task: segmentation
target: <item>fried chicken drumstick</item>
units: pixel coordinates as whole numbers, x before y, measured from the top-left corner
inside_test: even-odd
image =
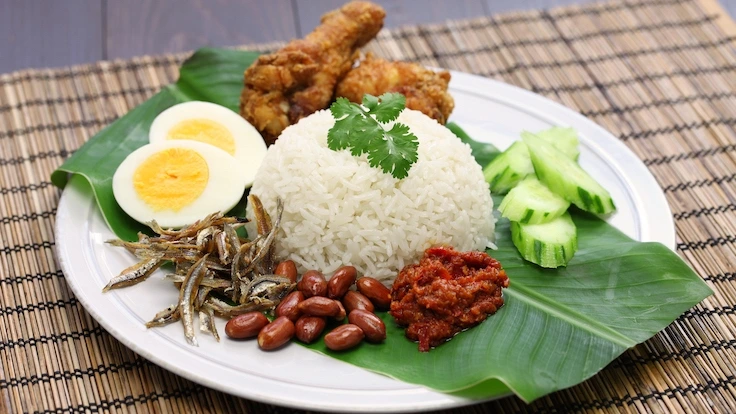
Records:
[[[363,95],[367,93],[376,96],[388,92],[397,92],[406,96],[406,107],[412,109],[420,111],[441,123],[445,124],[454,107],[454,100],[448,92],[448,86],[450,79],[450,73],[446,71],[435,72],[416,63],[402,62],[392,62],[378,58],[369,53],[357,68],[352,69],[337,85],[336,96],[346,98],[353,102],[358,103],[362,102]]]
[[[367,2],[350,2],[340,9],[327,13],[322,17],[320,25],[303,39],[293,40],[279,51],[259,57],[256,62],[245,71],[245,86],[241,95],[240,114],[259,130],[268,144],[273,144],[283,129],[315,111],[326,108],[332,100],[336,84],[351,68],[360,48],[374,37],[382,27],[385,11],[380,6]]]

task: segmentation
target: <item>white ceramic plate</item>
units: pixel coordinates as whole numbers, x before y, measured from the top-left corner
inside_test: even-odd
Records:
[[[116,338],[147,359],[175,373],[212,388],[262,402],[299,408],[332,411],[424,411],[470,404],[478,401],[462,399],[384,377],[292,344],[276,352],[261,352],[254,341],[238,342],[223,339],[219,344],[209,335],[199,333],[200,348],[186,344],[180,323],[149,330],[143,324],[156,313],[177,300],[177,292],[170,283],[155,275],[142,284],[104,294],[100,290],[109,280],[134,261],[124,249],[107,246],[104,242],[115,237],[105,224],[85,183],[76,176],[64,191],[57,212],[56,243],[59,261],[67,280],[77,297],[93,317]],[[475,139],[488,141],[503,149],[516,139],[522,130],[540,130],[555,125],[575,127],[580,132],[581,144],[580,164],[611,192],[619,210],[608,221],[633,238],[642,241],[657,241],[674,248],[674,227],[669,208],[661,189],[641,161],[611,134],[572,110],[530,92],[492,80],[461,73],[453,73],[450,87],[456,102],[453,118]],[[224,322],[219,320],[219,329],[223,337]]]

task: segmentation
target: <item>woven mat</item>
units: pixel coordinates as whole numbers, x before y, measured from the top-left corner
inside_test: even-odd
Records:
[[[592,379],[580,385],[546,397],[528,406],[515,397],[450,411],[459,413],[506,412],[636,411],[649,412],[736,412],[736,333],[734,264],[736,260],[736,80],[736,26],[712,0],[658,0],[642,2],[618,2],[502,15],[383,32],[370,48],[379,55],[488,76],[537,92],[581,112],[616,135],[646,163],[664,191],[676,221],[678,251],[716,292],[652,339],[624,354]],[[92,135],[177,78],[177,68],[185,55],[106,62],[58,70],[31,70],[0,76],[0,366],[0,412],[62,413],[79,411],[196,413],[205,412],[292,412],[210,390],[159,368],[121,345],[91,318],[71,293],[55,257],[54,225],[56,208],[61,192],[49,183],[49,174]],[[253,48],[264,51],[279,46],[271,44]]]

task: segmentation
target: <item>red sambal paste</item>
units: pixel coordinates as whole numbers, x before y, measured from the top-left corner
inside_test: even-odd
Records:
[[[441,246],[427,249],[419,264],[409,265],[403,268],[393,283],[390,312],[400,326],[407,326],[406,334],[408,338],[419,342],[419,351],[426,352],[463,330],[475,326],[497,311],[503,305],[502,288],[508,287],[509,280],[500,263],[484,252],[458,252],[451,247]]]

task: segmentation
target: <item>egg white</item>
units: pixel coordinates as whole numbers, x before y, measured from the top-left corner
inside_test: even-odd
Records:
[[[245,177],[247,187],[250,187],[266,153],[266,145],[262,137],[255,128],[238,114],[227,108],[213,103],[198,101],[190,101],[175,105],[161,112],[154,120],[149,131],[149,143],[155,143],[169,141],[168,136],[170,130],[185,119],[206,119],[219,124],[229,130],[235,141],[235,152],[234,156],[238,161],[239,173]]]
[[[225,151],[211,145],[189,140],[167,140],[167,141],[146,145],[129,154],[117,169],[113,177],[112,186],[114,197],[122,209],[137,222],[145,223],[155,219],[162,227],[178,228],[191,224],[207,215],[218,211],[225,213],[234,207],[242,197],[245,189],[245,177],[239,173],[238,161]],[[196,200],[177,211],[170,209],[155,211],[141,199],[134,187],[133,180],[134,173],[141,163],[156,153],[169,148],[184,148],[196,151],[205,161],[209,170],[209,178],[202,193]]]

